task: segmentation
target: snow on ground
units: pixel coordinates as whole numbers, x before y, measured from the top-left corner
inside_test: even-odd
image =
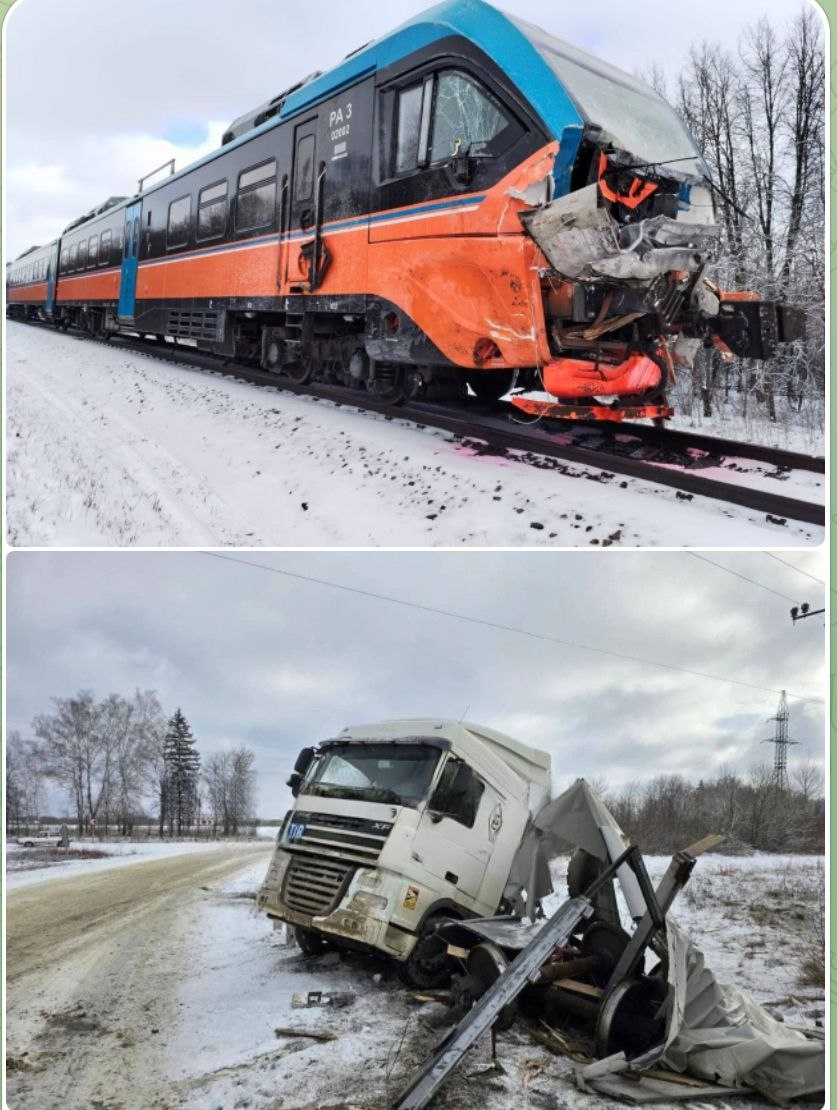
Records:
[[[825,450],[824,407],[818,412],[795,413],[780,405],[779,420],[772,422],[760,411],[745,417],[738,413],[730,406],[705,417],[698,411],[692,412],[686,410],[690,399],[684,395],[680,400],[673,399],[675,414],[671,422],[672,426],[681,430],[695,432],[822,456]]]
[[[517,457],[486,455],[443,432],[255,386],[40,328],[7,321],[7,516],[9,541],[15,546],[54,545],[245,546],[496,546],[721,545],[758,547],[822,542],[823,529],[792,522],[773,525],[761,515],[701,498],[686,499],[674,490],[577,465],[532,466]]]
[[[245,895],[255,893],[264,873],[264,864],[254,863],[233,878],[213,885],[194,924],[202,942],[193,948],[177,1001],[183,1020],[168,1045],[167,1068],[186,1105],[202,1110],[220,1107],[249,1107],[253,1110],[309,1110],[322,1106],[384,1107],[392,1101],[448,1027],[451,1012],[441,1004],[417,1005],[400,985],[388,961],[334,952],[312,960],[303,958],[283,929],[274,932]],[[690,885],[675,905],[675,916],[696,939],[719,978],[748,990],[777,1016],[811,1024],[824,1013],[823,991],[797,986],[797,938],[801,920],[823,880],[822,860],[809,857],[709,857],[700,859]],[[491,1070],[488,1040],[483,1037],[438,1096],[438,1107],[507,1110],[524,1106],[596,1110],[614,1103],[576,1091],[570,1059],[548,1055],[517,1025],[498,1037],[498,1056],[503,1071]],[[352,992],[355,1002],[344,1009],[292,1008],[292,994],[314,990]],[[325,1042],[274,1033],[277,1027],[337,1034],[337,1040]],[[656,882],[668,865],[669,857],[648,857],[650,875]],[[740,1110],[766,1105],[756,1100],[735,1099]],[[555,862],[556,879],[563,886],[565,859]]]
[[[6,843],[6,885],[8,889],[18,889],[56,878],[67,877],[77,873],[88,874],[97,871],[104,871],[157,858],[166,858],[194,852],[210,852],[237,846],[248,847],[248,841],[215,840],[211,841],[114,841],[86,839],[71,841],[69,848],[44,851],[40,848],[28,849],[10,842]],[[90,849],[104,853],[104,858],[84,858],[82,853]]]

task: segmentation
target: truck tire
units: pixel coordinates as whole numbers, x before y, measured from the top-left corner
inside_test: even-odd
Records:
[[[298,946],[301,950],[304,956],[311,958],[318,956],[324,953],[329,946],[327,941],[319,932],[297,925],[294,928],[294,938]]]
[[[447,915],[439,914],[430,917],[425,923],[417,941],[406,961],[397,963],[397,972],[402,982],[411,989],[420,990],[436,989],[447,985],[456,966],[454,961],[446,954],[447,945],[445,941],[435,935],[435,927],[441,920],[446,919]]]

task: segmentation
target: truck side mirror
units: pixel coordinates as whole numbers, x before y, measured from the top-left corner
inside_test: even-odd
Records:
[[[287,780],[287,784],[295,798],[298,795],[303,777],[299,772],[294,771]]]
[[[293,770],[301,776],[304,776],[314,758],[314,747],[307,747],[302,749],[296,760]]]

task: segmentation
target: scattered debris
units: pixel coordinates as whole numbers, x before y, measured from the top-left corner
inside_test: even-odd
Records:
[[[318,1041],[326,1042],[338,1039],[338,1035],[328,1031],[318,1031],[292,1027],[276,1027],[274,1031],[277,1037],[299,1037],[312,1039]]]
[[[496,1032],[522,1017],[531,1035],[551,1051],[575,1059],[579,1089],[640,1104],[678,1100],[714,1099],[755,1092],[777,1103],[824,1092],[825,1045],[822,1030],[779,1022],[738,989],[721,986],[705,966],[703,956],[668,913],[674,901],[689,880],[699,857],[724,839],[712,835],[676,853],[655,890],[640,851],[629,844],[611,814],[581,779],[571,788],[537,813],[520,847],[513,871],[527,876],[526,915],[443,922],[437,930],[464,969],[451,981],[451,1001],[464,1014],[397,1099],[397,1110],[423,1110],[478,1038],[490,1031],[494,1056]],[[568,875],[569,896],[547,920],[537,920],[536,903],[552,886],[542,867],[542,838],[569,842],[576,848]],[[613,880],[617,879],[635,927],[631,935],[621,928]],[[644,970],[648,953],[654,955],[652,970]],[[526,1072],[524,1086],[541,1069]]]
[[[295,992],[292,997],[292,1008],[306,1008],[325,1007],[342,1008],[353,1004],[356,997],[354,993],[348,992],[326,992],[317,990],[306,992]]]

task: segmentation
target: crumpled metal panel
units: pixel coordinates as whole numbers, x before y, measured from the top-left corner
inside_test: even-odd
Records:
[[[674,269],[696,274],[713,256],[719,244],[720,228],[716,225],[679,221],[663,215],[641,220],[636,224],[618,225],[606,207],[597,207],[598,186],[593,184],[520,216],[524,225],[557,273],[566,278],[585,281],[613,279],[642,284]]]

